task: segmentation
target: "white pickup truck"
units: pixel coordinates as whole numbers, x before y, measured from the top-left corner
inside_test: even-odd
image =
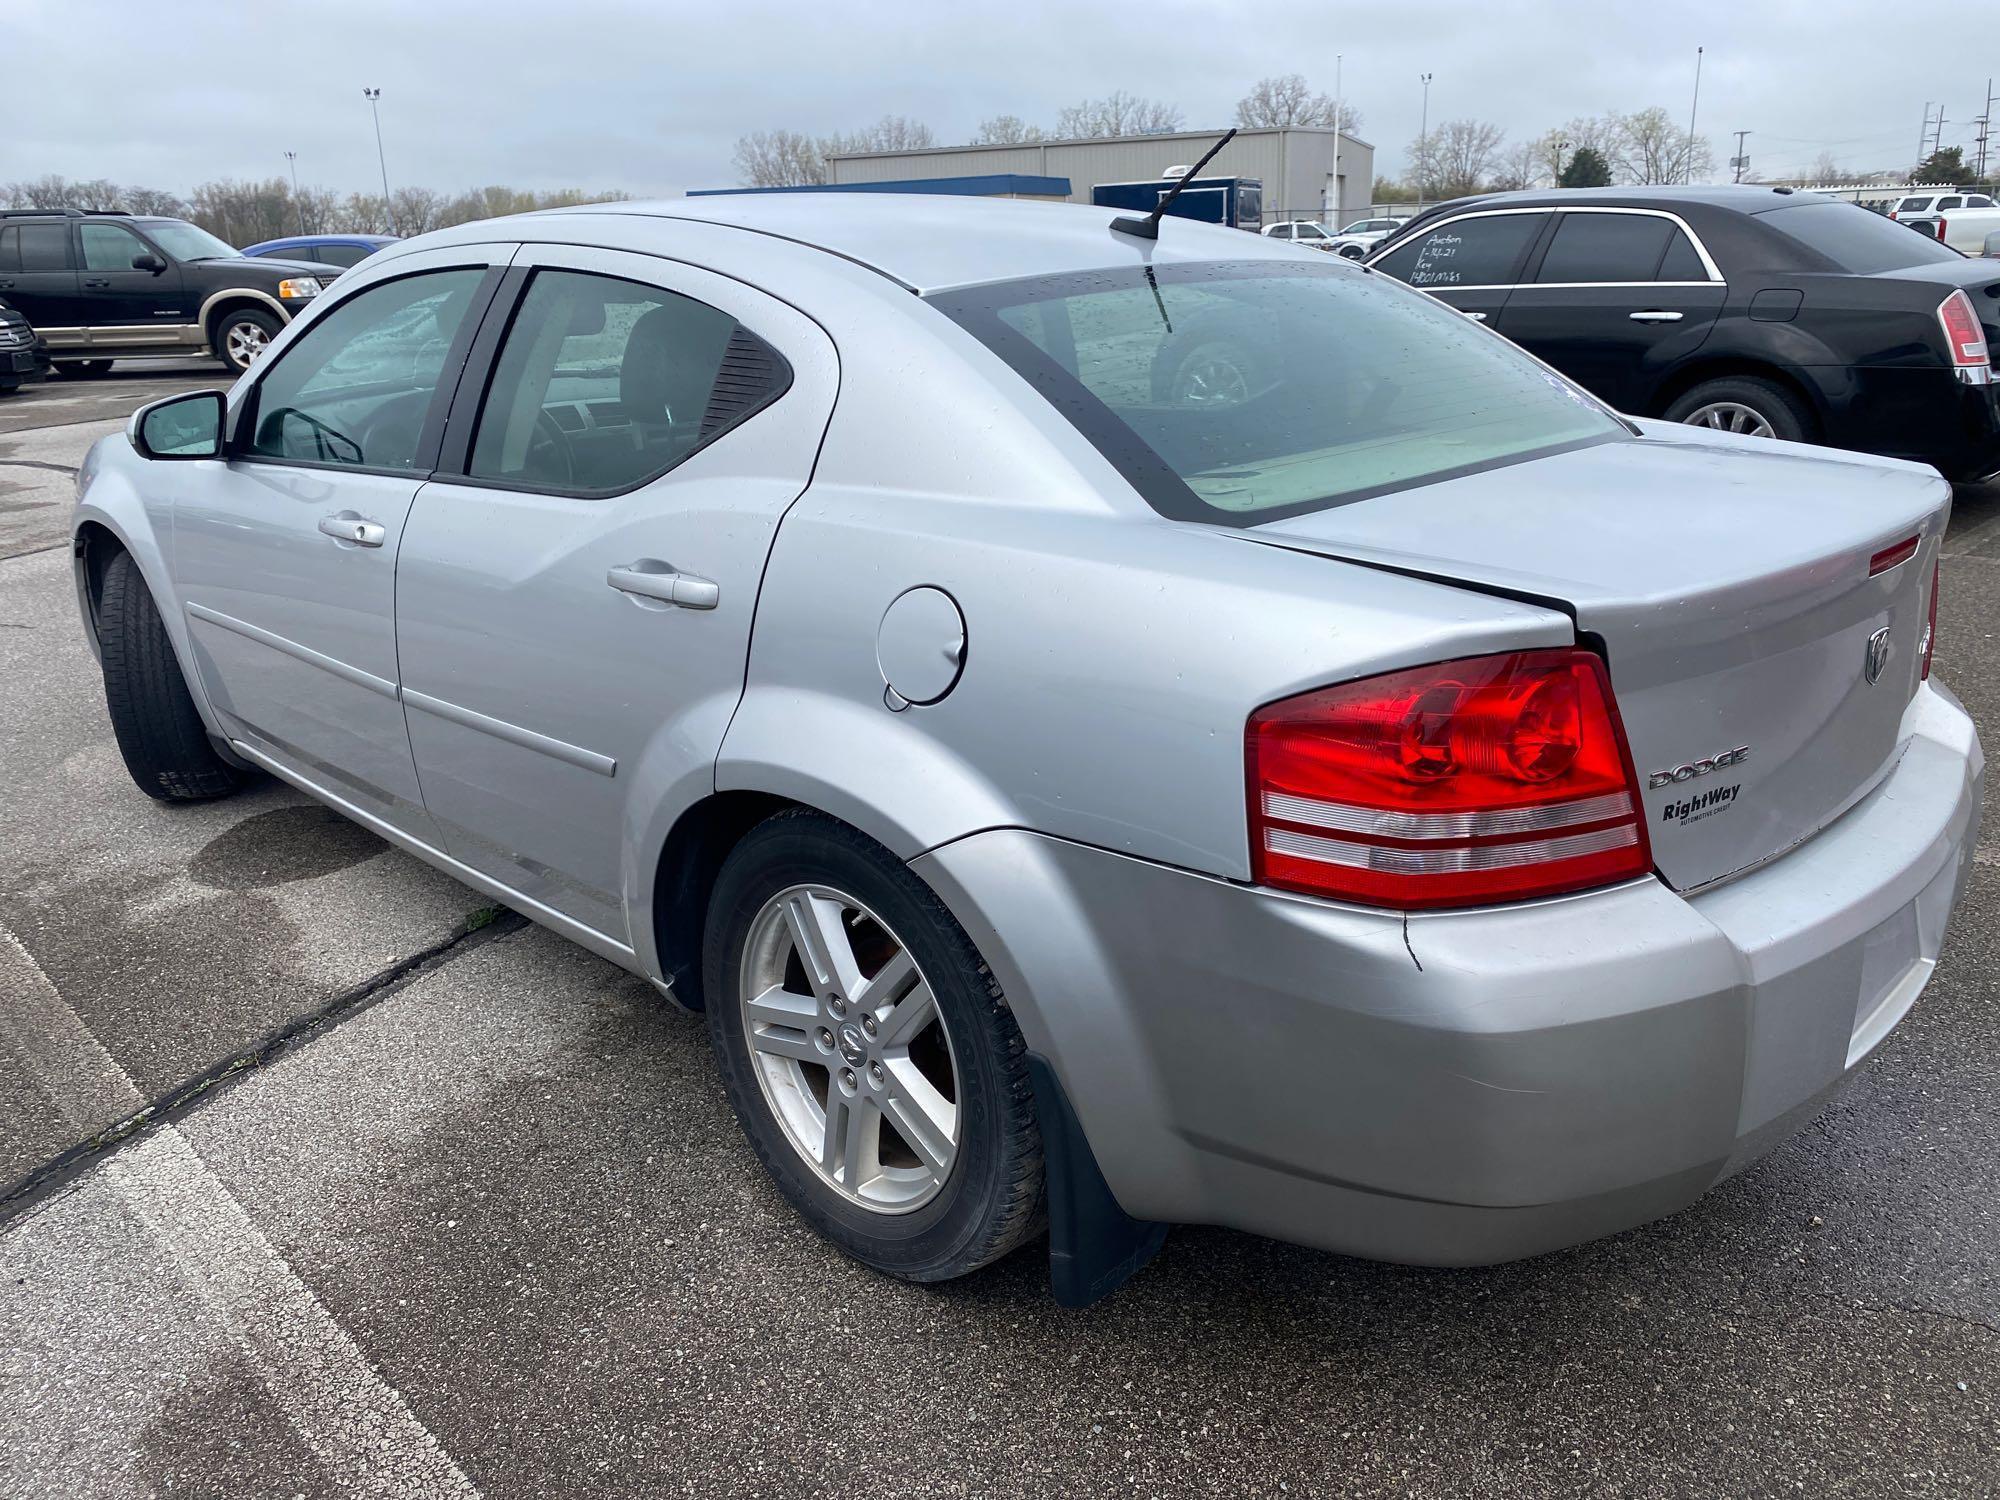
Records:
[[[1899,213],[1898,221],[1932,236],[1969,256],[2000,253],[2000,207],[1973,207],[1967,206],[1923,214]]]

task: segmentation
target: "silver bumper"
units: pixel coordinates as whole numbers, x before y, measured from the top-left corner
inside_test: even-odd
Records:
[[[1118,1202],[1135,1218],[1216,1223],[1353,1254],[1414,1263],[1479,1264],[1547,1251],[1678,1210],[1800,1126],[1908,1010],[1929,975],[1975,848],[1984,760],[1970,719],[1945,691],[1924,688],[1910,704],[1905,752],[1882,784],[1832,826],[1770,865],[1690,899],[1651,879],[1585,895],[1503,908],[1399,917],[1249,888],[1014,829],[978,834],[922,856],[913,865],[957,912],[1006,988],[1030,1047],[1052,1061]]]

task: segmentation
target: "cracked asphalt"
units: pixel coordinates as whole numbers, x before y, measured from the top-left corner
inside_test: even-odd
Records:
[[[646,987],[269,782],[210,806],[160,808],[131,789],[115,753],[60,545],[74,464],[139,401],[215,377],[211,367],[128,365],[89,385],[52,384],[0,403],[0,1099],[0,1189],[31,1182],[0,1205],[0,1500],[53,1496],[648,1495],[2000,1495],[2000,856],[1985,850],[1934,980],[1914,1012],[1819,1122],[1676,1218],[1560,1254],[1485,1271],[1380,1267],[1212,1229],[1176,1229],[1159,1259],[1113,1299],[1079,1314],[1054,1307],[1034,1249],[961,1284],[919,1291],[854,1268],[802,1228],[758,1170],[723,1103],[700,1022],[667,1009]],[[1946,563],[1938,667],[1994,740],[2000,720],[2000,488],[1961,492]],[[196,1096],[125,1129],[135,1115],[198,1084]]]

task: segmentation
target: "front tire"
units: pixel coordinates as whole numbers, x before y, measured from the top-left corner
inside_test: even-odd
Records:
[[[240,785],[240,774],[217,754],[208,737],[149,589],[129,553],[120,551],[105,566],[98,615],[98,627],[107,705],[120,752],[137,787],[162,802],[208,800],[230,794]]]
[[[852,1257],[885,1274],[918,1283],[960,1277],[1007,1255],[1042,1224],[1042,1159],[1024,1043],[997,982],[944,904],[893,855],[845,824],[803,809],[778,814],[753,829],[729,855],[716,882],[704,940],[704,991],[710,1033],[725,1089],[750,1144],[789,1201],[816,1230]]]
[[[68,378],[91,379],[100,378],[108,374],[112,366],[112,361],[107,359],[60,361],[52,366],[56,373]]]
[[[216,356],[238,373],[248,371],[280,331],[280,324],[270,314],[245,307],[225,313],[215,324],[212,348]]]
[[[1817,430],[1810,410],[1797,395],[1774,381],[1752,376],[1732,376],[1703,382],[1682,395],[1665,410],[1666,420],[1738,434],[1794,441],[1813,441]]]

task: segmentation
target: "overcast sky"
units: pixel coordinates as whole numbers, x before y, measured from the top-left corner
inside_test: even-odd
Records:
[[[778,126],[820,132],[857,127],[889,112],[925,121],[947,142],[968,139],[982,117],[1008,112],[1045,124],[1063,104],[1120,88],[1178,103],[1191,126],[1227,125],[1236,99],[1261,75],[1296,71],[1331,93],[1337,55],[1380,171],[1396,172],[1419,125],[1422,72],[1431,72],[1430,119],[1489,118],[1519,140],[1574,115],[1659,104],[1686,117],[1698,43],[1705,46],[1698,125],[1724,161],[1745,128],[1755,169],[1773,177],[1805,168],[1823,148],[1847,168],[1903,168],[1914,160],[1924,102],[1943,98],[1946,145],[1968,141],[1991,74],[2000,75],[2000,43],[1971,44],[1992,0],[1494,0],[1487,4],[1339,5],[1307,0],[1228,4],[1018,0],[982,5],[694,3],[630,0],[5,0],[0,36],[0,182],[56,173],[185,191],[204,179],[281,174],[293,149],[302,181],[346,191],[375,188],[378,177],[365,85],[379,87],[390,185],[620,188],[642,197],[733,183],[731,144],[742,133]]]

